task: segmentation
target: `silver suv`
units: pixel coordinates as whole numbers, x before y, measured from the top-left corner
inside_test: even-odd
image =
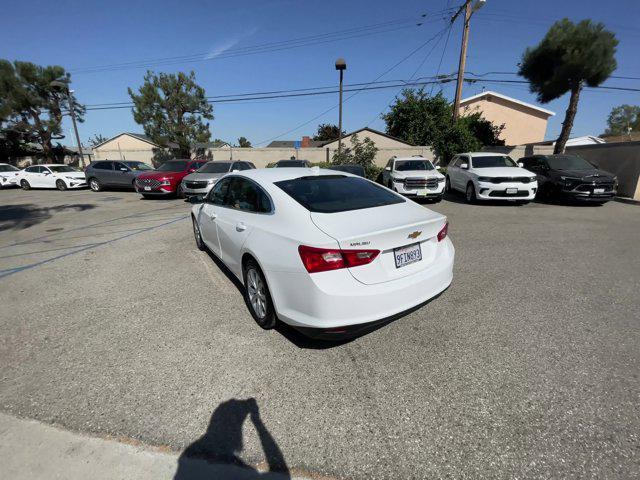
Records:
[[[210,161],[196,171],[184,177],[181,184],[182,190],[185,196],[202,195],[206,195],[219,178],[229,172],[247,170],[256,168],[253,163],[246,161]]]

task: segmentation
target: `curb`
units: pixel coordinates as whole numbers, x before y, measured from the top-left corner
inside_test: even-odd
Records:
[[[640,205],[640,200],[637,200],[626,197],[614,197],[614,200],[621,203],[636,205]]]

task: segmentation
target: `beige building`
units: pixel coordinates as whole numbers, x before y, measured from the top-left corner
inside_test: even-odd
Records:
[[[154,153],[153,150],[161,147],[155,143],[148,137],[142,134],[125,132],[115,136],[104,142],[93,147],[94,160],[123,160],[140,161],[150,163]]]
[[[467,115],[480,111],[485,119],[490,121],[497,125],[505,125],[500,137],[508,145],[517,145],[544,141],[549,117],[556,114],[552,111],[491,91],[486,91],[460,101],[460,115]]]
[[[351,137],[356,134],[361,142],[364,138],[368,138],[373,141],[378,149],[402,149],[415,146],[400,139],[379,131],[366,127],[347,134],[342,138],[343,147],[350,148],[351,146]],[[338,145],[338,140],[322,143],[320,147],[333,149],[337,149]]]

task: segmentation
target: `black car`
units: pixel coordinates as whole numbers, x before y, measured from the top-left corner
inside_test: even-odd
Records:
[[[345,164],[341,165],[338,165],[327,167],[332,170],[345,172],[356,175],[362,177],[366,177],[364,168],[360,165],[356,164]]]
[[[539,197],[546,198],[562,198],[585,202],[604,203],[614,198],[616,194],[618,184],[616,176],[608,172],[601,170],[577,155],[561,154],[554,155],[535,155],[522,158],[518,161],[524,168],[536,174],[539,188]]]
[[[137,176],[145,172],[155,170],[151,166],[145,163],[137,161],[116,161],[105,160],[91,162],[89,166],[85,169],[85,175],[89,185],[92,190],[97,192],[107,187],[126,188],[134,188],[134,182]]]
[[[298,160],[292,159],[294,160],[281,160],[275,163],[274,168],[283,168],[288,167],[286,168],[294,167],[303,168],[307,168],[311,167],[311,163],[306,160]]]

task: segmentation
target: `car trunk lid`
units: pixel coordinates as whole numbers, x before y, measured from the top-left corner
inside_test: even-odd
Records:
[[[446,223],[446,217],[442,215],[424,208],[412,202],[409,204],[404,202],[375,208],[332,213],[311,213],[311,219],[318,228],[335,239],[343,250],[379,250],[380,254],[369,264],[349,268],[350,273],[359,281],[365,284],[373,284],[386,282],[417,273],[431,266],[435,259],[438,240],[436,236]],[[421,260],[397,268],[394,250],[413,245],[419,245]]]

